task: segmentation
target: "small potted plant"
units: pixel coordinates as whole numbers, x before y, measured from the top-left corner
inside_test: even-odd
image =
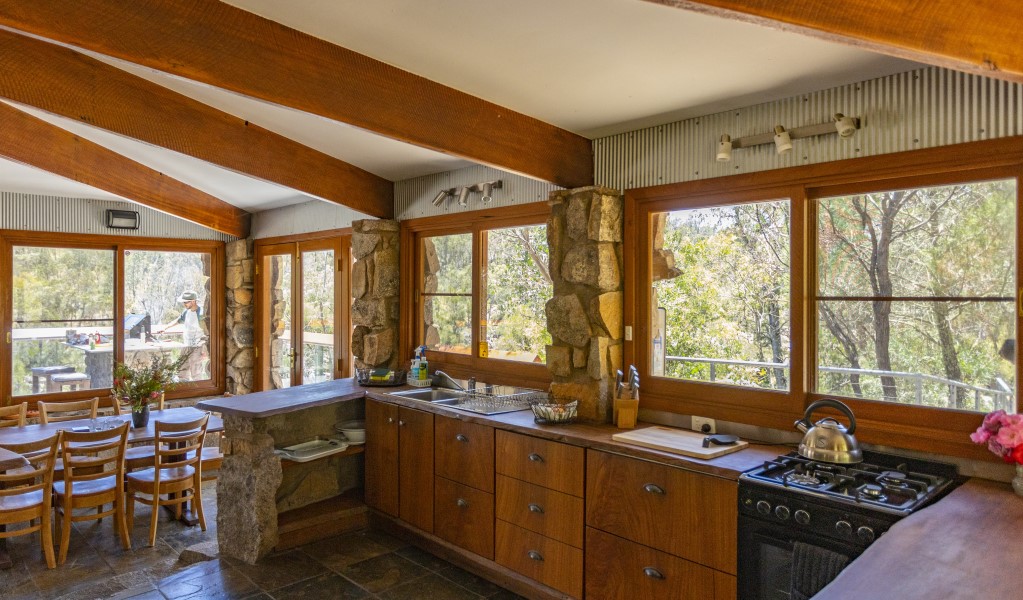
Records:
[[[148,426],[150,405],[159,399],[160,395],[177,385],[176,375],[189,358],[193,349],[189,347],[173,360],[169,360],[164,353],[157,353],[147,362],[143,360],[135,360],[130,363],[119,363],[115,365],[112,393],[117,402],[130,405],[132,414],[132,421],[134,429]]]
[[[1023,496],[1023,415],[1017,414],[1008,414],[1003,410],[996,410],[986,415],[981,426],[970,436],[972,441],[978,444],[986,444],[990,451],[1016,467],[1016,475],[1012,482],[1013,489],[1018,495]]]

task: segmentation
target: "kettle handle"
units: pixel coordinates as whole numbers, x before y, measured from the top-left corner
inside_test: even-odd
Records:
[[[856,420],[850,408],[845,404],[837,400],[831,399],[823,399],[813,403],[807,407],[802,420],[796,423],[802,422],[808,427],[812,426],[810,418],[815,409],[827,407],[833,408],[844,414],[849,419],[850,425],[847,432],[850,435],[854,434],[856,427]]]

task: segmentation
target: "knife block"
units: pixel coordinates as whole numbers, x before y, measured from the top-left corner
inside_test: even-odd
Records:
[[[638,409],[639,399],[615,399],[613,402],[613,418],[618,428],[623,429],[631,429],[635,427],[638,415]]]

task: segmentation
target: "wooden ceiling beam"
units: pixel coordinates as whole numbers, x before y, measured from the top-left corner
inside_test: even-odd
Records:
[[[592,146],[586,138],[432,81],[215,0],[147,0],[126,6],[123,0],[32,0],[0,0],[0,24],[33,34],[349,124],[391,138],[571,188],[593,184]]]
[[[240,173],[297,190],[378,217],[393,217],[393,184],[387,180],[277,134],[68,48],[0,29],[0,96],[135,139],[179,152]]]
[[[250,218],[246,212],[223,201],[105,148],[19,110],[0,101],[0,156],[109,192],[161,211],[236,237],[248,237]]]
[[[721,17],[740,20],[929,64],[1014,82],[1023,82],[1023,58],[1017,33],[1023,30],[1023,13],[1018,0],[989,0],[965,3],[960,0],[928,0],[924,2],[907,2],[903,0],[705,0],[645,0],[650,2]]]

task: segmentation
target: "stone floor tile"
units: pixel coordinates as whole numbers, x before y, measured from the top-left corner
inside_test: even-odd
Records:
[[[396,550],[395,553],[416,563],[432,571],[439,571],[454,565],[416,546],[406,546],[406,547]]]
[[[376,530],[363,530],[362,534],[366,537],[392,550],[396,550],[408,546],[408,543],[387,533]]]
[[[255,565],[238,562],[233,562],[237,569],[250,578],[263,590],[269,592],[324,573],[328,571],[326,567],[311,558],[305,553],[299,550],[293,550],[282,553],[269,555],[261,560]]]
[[[436,574],[431,574],[424,577],[390,589],[377,595],[382,600],[480,600],[480,596]]]
[[[376,540],[369,532],[364,530],[314,542],[301,547],[302,551],[328,568],[340,572],[343,568],[358,562],[386,554],[392,551],[387,545]]]
[[[429,573],[426,568],[396,554],[391,553],[353,564],[343,569],[341,573],[364,588],[374,593],[378,593],[396,586],[421,577]]]
[[[198,563],[180,573],[165,579],[158,586],[161,593],[169,600],[187,599],[192,600],[236,600],[260,591],[256,584],[243,574],[225,563],[221,563],[219,569],[213,569],[203,573],[203,569],[192,568],[222,561],[208,561],[203,563]],[[189,573],[202,573],[196,577],[188,578]]]
[[[458,585],[471,591],[481,596],[488,597],[502,591],[501,587],[489,581],[470,572],[455,566],[450,567],[437,571],[439,575],[454,582]]]
[[[346,578],[336,573],[329,571],[318,576],[295,583],[272,592],[274,600],[318,600],[322,598],[329,598],[333,600],[360,600],[370,596],[369,592]]]

